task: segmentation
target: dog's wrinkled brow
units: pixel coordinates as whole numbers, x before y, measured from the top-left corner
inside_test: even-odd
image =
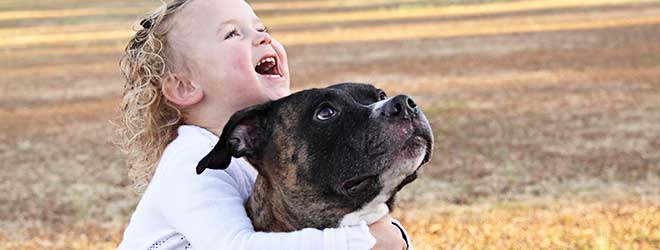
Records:
[[[349,91],[345,90],[354,101],[365,106],[368,106],[376,102],[378,102],[377,95],[377,94],[372,91],[368,90]]]

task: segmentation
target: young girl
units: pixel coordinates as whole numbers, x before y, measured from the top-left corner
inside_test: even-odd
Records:
[[[140,184],[148,184],[124,234],[118,249],[387,249],[406,249],[405,232],[387,217],[369,226],[361,225],[320,230],[308,229],[287,233],[255,232],[244,208],[258,173],[243,159],[234,159],[226,170],[205,172],[198,176],[195,172],[196,163],[213,148],[225,123],[234,112],[252,105],[280,98],[289,94],[289,76],[286,52],[281,44],[268,35],[266,28],[246,2],[238,0],[174,0],[141,22],[142,27],[130,41],[119,65],[126,77],[118,132],[122,140],[122,147],[128,154],[132,177]],[[260,62],[271,62],[265,68]]]

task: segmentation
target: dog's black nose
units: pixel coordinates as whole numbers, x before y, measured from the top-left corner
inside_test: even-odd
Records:
[[[404,119],[408,119],[411,117],[416,117],[418,112],[417,106],[415,102],[414,102],[412,98],[406,95],[398,95],[389,100],[384,106],[383,110],[385,114],[391,117],[400,117]]]

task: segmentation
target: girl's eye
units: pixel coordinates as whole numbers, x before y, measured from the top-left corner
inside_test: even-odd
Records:
[[[225,37],[225,41],[227,39],[233,38],[231,37],[237,36],[239,35],[238,31],[235,29],[231,30]]]
[[[388,99],[387,98],[387,96],[385,92],[384,91],[380,91],[379,95],[379,99],[382,100]]]
[[[329,106],[326,106],[317,111],[316,118],[321,121],[325,121],[330,119],[336,115],[337,113],[337,112],[333,107]]]

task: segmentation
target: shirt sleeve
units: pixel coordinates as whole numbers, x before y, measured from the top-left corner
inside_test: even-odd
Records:
[[[167,169],[160,180],[159,203],[160,212],[168,223],[178,232],[184,235],[195,249],[288,249],[314,249],[323,250],[370,249],[375,243],[375,239],[370,233],[366,224],[357,226],[325,229],[307,229],[286,233],[277,233],[255,232],[244,206],[244,200],[239,189],[239,183],[225,170],[206,171],[200,175],[196,175],[194,166],[189,166],[191,161],[184,161],[179,164],[167,164]]]
[[[396,226],[400,231],[404,240],[405,240],[407,248],[406,246],[406,249],[408,250],[412,250],[413,248],[411,242],[410,244],[410,239],[407,232],[398,220],[392,218],[391,220],[392,224]]]

